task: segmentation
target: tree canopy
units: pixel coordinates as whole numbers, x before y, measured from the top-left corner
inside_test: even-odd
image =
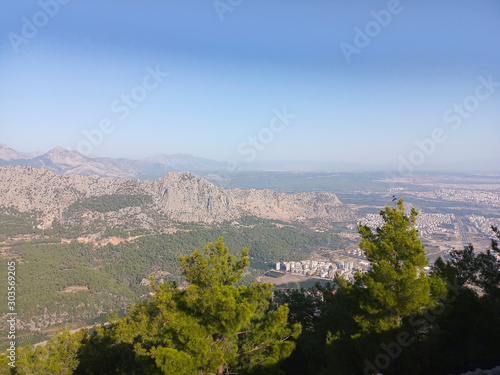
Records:
[[[380,214],[384,220],[383,225],[374,232],[370,227],[360,224],[358,228],[361,238],[359,247],[364,251],[365,255],[372,265],[372,269],[363,274],[357,273],[353,286],[339,280],[341,287],[349,289],[350,293],[354,294],[360,307],[355,319],[365,331],[375,331],[380,332],[401,326],[403,318],[410,315],[436,306],[439,299],[446,297],[446,288],[444,282],[435,275],[427,276],[423,268],[428,264],[424,247],[419,239],[418,232],[415,228],[416,218],[418,214],[414,207],[408,216],[405,212],[403,201],[401,198],[393,208],[387,206]]]
[[[17,348],[17,369],[8,370],[5,355],[0,355],[0,374],[5,369],[12,374],[146,374],[150,375],[173,374],[249,374],[326,375],[382,372],[386,374],[461,373],[478,368],[491,368],[498,365],[500,328],[500,265],[497,255],[500,232],[494,227],[495,236],[486,252],[476,252],[472,246],[452,251],[447,262],[439,258],[429,275],[423,269],[429,263],[415,226],[417,214],[416,209],[406,212],[401,199],[393,207],[387,206],[381,213],[384,223],[375,230],[359,224],[360,244],[373,268],[364,274],[357,273],[352,284],[337,276],[335,284],[317,285],[313,288],[273,293],[271,283],[237,286],[249,264],[248,250],[244,249],[240,255],[232,255],[221,237],[201,250],[180,257],[180,270],[188,285],[180,287],[173,283],[156,283],[152,280],[150,298],[134,305],[126,317],[110,319],[109,325],[97,327],[91,335],[84,330],[72,335],[65,333],[50,339],[46,346]]]
[[[190,256],[180,256],[182,273],[190,285],[183,289],[172,283],[153,285],[152,300],[136,304],[128,316],[113,323],[110,328],[99,330],[91,337],[87,348],[90,358],[96,351],[89,348],[100,346],[107,336],[112,342],[125,345],[124,350],[129,350],[136,360],[134,365],[149,373],[178,374],[200,374],[259,373],[274,372],[276,363],[290,355],[295,344],[287,339],[299,336],[301,329],[299,323],[291,327],[287,324],[288,306],[282,305],[273,310],[268,309],[272,291],[272,284],[268,283],[237,287],[233,285],[242,277],[245,268],[249,265],[247,248],[238,256],[232,256],[220,237],[218,242],[208,244],[203,251],[195,250]],[[93,373],[91,369],[93,365],[83,360],[78,373]]]

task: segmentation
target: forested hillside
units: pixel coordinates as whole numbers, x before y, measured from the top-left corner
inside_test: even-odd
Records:
[[[252,283],[257,276],[270,269],[271,263],[279,261],[304,259],[313,248],[320,246],[339,248],[345,244],[345,240],[332,233],[317,233],[300,224],[287,224],[251,217],[243,218],[239,224],[223,223],[215,226],[175,224],[181,228],[173,233],[163,233],[128,227],[110,227],[103,223],[84,230],[80,224],[75,226],[55,224],[51,229],[43,230],[35,228],[36,216],[25,214],[10,209],[1,216],[5,244],[2,250],[6,256],[17,261],[17,289],[20,296],[18,303],[20,309],[18,327],[22,329],[38,329],[54,325],[88,320],[102,314],[126,307],[128,303],[148,294],[149,290],[147,280],[153,275],[162,280],[182,282],[178,261],[179,256],[192,249],[201,248],[207,243],[221,235],[225,237],[231,249],[248,247],[252,266],[246,270],[241,282]],[[98,209],[123,204],[123,197],[112,197],[111,201],[100,203],[94,199],[85,205]],[[4,268],[0,273],[6,276]]]
[[[245,285],[238,284],[252,261],[251,251],[241,248],[238,242],[248,240],[241,228],[221,230],[235,247],[230,252],[222,239],[190,254],[179,256],[180,273],[187,283],[181,287],[174,281],[150,282],[151,297],[135,304],[124,318],[110,317],[109,324],[91,332],[83,330],[71,335],[67,333],[54,337],[43,348],[24,347],[17,350],[16,367],[4,372],[14,374],[218,374],[369,374],[374,372],[388,374],[457,374],[478,368],[492,368],[499,364],[500,352],[497,343],[500,331],[500,264],[495,256],[498,252],[498,241],[494,240],[485,252],[475,252],[471,246],[453,251],[449,261],[438,260],[431,272],[424,272],[427,261],[415,224],[418,213],[413,209],[407,213],[401,199],[396,206],[382,210],[383,225],[375,230],[359,225],[360,247],[373,266],[367,273],[357,273],[351,284],[338,275],[333,283],[308,289],[273,292],[270,283]],[[196,242],[188,232],[168,244],[185,243],[197,247]],[[144,237],[152,256],[160,245]],[[115,252],[116,257],[125,254],[125,247],[138,245],[129,243]],[[0,360],[3,369],[8,369],[9,358],[3,355]],[[85,251],[81,248],[79,257],[85,260]],[[257,251],[253,258],[263,260],[262,256]],[[285,231],[281,237],[283,242],[290,232]],[[209,237],[214,232],[200,231]],[[268,224],[252,228],[264,229]],[[499,240],[500,232],[493,228]]]

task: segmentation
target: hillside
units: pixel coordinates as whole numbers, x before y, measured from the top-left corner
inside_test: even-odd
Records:
[[[17,261],[18,278],[19,308],[23,310],[19,315],[18,325],[30,337],[32,330],[72,322],[87,322],[102,313],[109,313],[148,293],[147,279],[151,276],[179,281],[178,257],[217,239],[221,234],[234,249],[249,248],[253,266],[245,277],[246,282],[252,281],[276,261],[301,259],[319,247],[338,248],[346,242],[334,233],[317,233],[312,228],[311,221],[340,222],[353,219],[353,212],[332,193],[287,193],[263,189],[223,189],[189,172],[171,172],[156,180],[121,179],[91,175],[60,175],[49,170],[23,166],[0,167],[0,256]]]
[[[85,176],[80,175],[64,176],[45,169],[19,167],[0,167],[0,207],[12,207],[22,212],[38,211],[42,213],[43,221],[42,228],[50,228],[54,220],[63,221],[72,205],[82,203],[91,198],[116,195],[125,196],[151,196],[151,203],[147,206],[151,210],[165,215],[170,219],[183,222],[199,222],[208,223],[228,221],[251,215],[266,219],[289,221],[308,219],[326,219],[332,221],[341,221],[352,219],[352,212],[332,193],[305,192],[290,194],[264,189],[257,190],[223,189],[189,172],[173,172],[153,181],[145,181],[126,179],[103,178],[95,175]],[[145,213],[141,210],[137,214]]]

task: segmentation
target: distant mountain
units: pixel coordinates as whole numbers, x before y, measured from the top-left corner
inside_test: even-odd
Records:
[[[104,177],[125,178],[155,179],[162,176],[169,172],[180,171],[188,171],[202,174],[212,172],[222,171],[225,166],[224,163],[187,154],[177,154],[173,155],[159,154],[139,160],[135,160],[122,158],[118,159],[86,156],[76,151],[67,150],[61,147],[57,147],[41,155],[36,154],[32,156],[18,152],[5,145],[0,145],[0,166],[28,166],[38,168],[45,168],[59,174],[70,175],[96,175]]]
[[[2,144],[0,144],[0,162],[7,162],[17,160],[26,160],[31,159],[30,157],[24,154],[18,152],[14,150],[6,145]]]
[[[0,146],[0,166],[28,166],[38,168],[46,168],[56,173],[70,175],[80,174],[85,175],[95,174],[101,176],[120,178],[133,178],[138,175],[138,171],[128,165],[111,158],[104,158],[88,157],[77,152],[67,150],[61,147],[57,147],[44,154],[33,157],[18,152],[4,145]]]
[[[65,165],[69,167],[75,167],[80,165],[88,161],[88,158],[81,154],[75,151],[70,151],[65,149],[61,147],[55,147],[46,153],[35,158],[41,162],[47,163],[47,165]]]
[[[31,166],[38,168],[46,168],[60,174],[73,175],[77,174],[86,175],[95,174],[101,176],[120,178],[133,178],[137,176],[138,171],[123,163],[111,158],[88,157],[75,151],[70,151],[60,147],[56,147],[48,152],[33,159]]]

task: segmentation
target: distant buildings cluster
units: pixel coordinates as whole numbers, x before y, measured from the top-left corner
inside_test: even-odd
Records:
[[[442,214],[440,213],[434,214],[419,212],[417,217],[416,228],[419,232],[421,236],[425,237],[434,234],[450,233],[451,234],[458,234],[458,227],[454,225],[455,219],[455,215],[450,213],[446,214]],[[361,221],[363,225],[367,225],[374,230],[383,224],[383,218],[378,214],[367,214]],[[446,224],[449,226],[453,225],[453,228],[446,228],[441,225]]]
[[[279,262],[276,263],[276,270],[279,271],[284,268],[286,272],[308,276],[316,276],[322,278],[334,279],[336,273],[349,280],[353,279],[355,271],[364,272],[370,267],[370,263],[366,260],[362,260],[356,264],[352,261],[328,262],[309,260],[303,260],[305,261]]]
[[[337,266],[330,262],[307,260],[301,261],[283,262],[283,266],[287,272],[309,276],[318,276],[324,278],[333,278],[337,269]],[[278,262],[276,265],[276,270],[281,269],[281,264]]]
[[[358,259],[365,260],[367,259],[364,253],[364,251],[358,248],[359,249],[353,250],[347,250],[339,254]]]
[[[425,237],[429,235],[434,234],[446,233],[451,231],[454,234],[458,234],[458,227],[454,223],[455,219],[455,215],[450,213],[446,214],[436,213],[438,214],[420,213],[417,217],[416,229],[419,231],[420,235]],[[454,229],[442,227],[442,224],[454,225]]]
[[[500,227],[500,219],[496,218],[487,218],[483,216],[474,214],[465,216],[469,222],[462,226],[462,231],[460,230],[461,220],[451,213],[442,214],[440,213],[429,213],[419,212],[415,228],[419,231],[420,236],[424,237],[428,237],[434,234],[461,235],[463,231],[482,234],[490,238],[494,238],[494,233],[491,229],[492,226]],[[368,214],[360,220],[363,225],[367,225],[374,230],[382,225],[383,221],[380,215],[376,214]],[[430,191],[425,193],[431,194]]]
[[[338,274],[349,282],[354,282],[354,277],[356,272],[364,273],[371,269],[371,263],[365,259],[354,262],[345,261],[335,262],[328,262],[309,260],[285,262],[277,262],[274,268],[278,271],[283,271],[283,267],[286,272],[307,276],[314,276],[327,279],[333,279],[337,273]],[[423,269],[428,275],[435,264],[430,263]],[[493,255],[500,260],[500,255],[493,251]],[[362,252],[359,248],[358,250],[352,250],[351,253]]]
[[[493,226],[500,227],[500,219],[492,218],[487,218],[483,216],[477,215],[468,215],[467,218],[469,220],[473,227],[477,232],[485,234],[491,238],[494,238],[494,233],[491,227]]]
[[[464,189],[443,188],[430,191],[422,191],[417,192],[407,191],[406,193],[422,198],[440,199],[468,203],[473,203],[493,207],[500,207],[500,196],[498,193],[487,191],[479,191],[471,190],[467,189],[475,186],[470,186],[464,185]],[[482,188],[488,188],[486,185]]]

